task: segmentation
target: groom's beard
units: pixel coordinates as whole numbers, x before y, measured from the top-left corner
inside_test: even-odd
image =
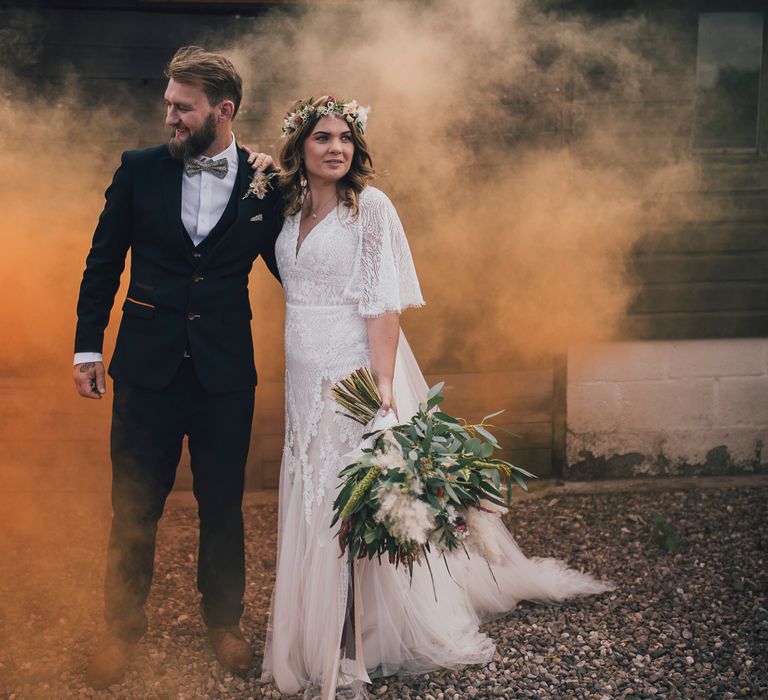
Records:
[[[216,123],[214,114],[211,112],[199,130],[195,132],[190,132],[189,136],[184,140],[178,140],[173,134],[168,144],[169,150],[172,156],[177,160],[184,162],[200,155],[211,146],[216,137]]]

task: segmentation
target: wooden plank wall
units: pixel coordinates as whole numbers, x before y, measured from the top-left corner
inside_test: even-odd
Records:
[[[625,167],[639,169],[684,161],[696,169],[695,181],[685,190],[666,194],[679,196],[680,212],[637,243],[627,271],[637,282],[640,291],[629,309],[622,330],[624,337],[648,339],[768,337],[768,120],[768,14],[764,0],[682,0],[673,4],[652,0],[620,0],[612,4],[594,0],[550,0],[544,4],[554,12],[591,22],[615,19],[624,15],[643,18],[641,50],[651,69],[634,98],[615,98],[611,91],[583,90],[574,94],[572,125],[577,132],[584,125],[626,121],[627,128],[621,135]],[[699,153],[693,148],[692,129],[696,106],[695,86],[699,14],[703,12],[756,12],[765,15],[759,144],[756,153]],[[659,209],[665,203],[649,201],[649,210]]]
[[[650,24],[664,28],[669,46],[674,46],[674,65],[658,63],[655,39],[649,41],[647,55],[656,68],[644,86],[643,104],[626,109],[637,109],[641,119],[632,123],[644,125],[626,137],[628,150],[653,154],[663,163],[664,152],[654,148],[654,140],[661,139],[667,151],[668,162],[687,161],[696,169],[696,179],[689,191],[678,192],[684,212],[671,218],[661,229],[637,242],[628,270],[639,284],[639,293],[628,311],[623,331],[627,336],[642,339],[768,337],[768,13],[764,2],[752,1],[728,2],[688,0],[668,7],[647,2]],[[765,15],[764,28],[761,116],[756,153],[751,154],[735,153],[697,153],[692,145],[692,125],[695,112],[696,49],[699,12],[760,12]]]
[[[711,212],[703,221],[682,222],[662,235],[643,240],[636,248],[631,269],[642,282],[642,289],[632,306],[626,322],[627,333],[639,338],[707,338],[768,336],[768,163],[762,156],[707,159],[701,163],[701,191],[695,195],[698,201],[703,195]]]

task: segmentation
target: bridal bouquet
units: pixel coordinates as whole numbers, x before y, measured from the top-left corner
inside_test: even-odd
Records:
[[[369,368],[361,368],[333,387],[332,395],[343,409],[343,414],[364,425],[372,424],[372,429],[354,455],[355,462],[341,470],[342,487],[334,503],[333,525],[340,522],[339,539],[342,554],[348,552],[349,560],[387,556],[395,566],[404,563],[412,575],[414,562],[420,562],[423,554],[433,549],[442,554],[460,549],[482,555],[490,564],[497,563],[496,540],[488,522],[504,513],[511,497],[512,480],[527,490],[523,476],[537,478],[532,474],[492,455],[499,446],[487,422],[502,411],[487,416],[478,424],[470,424],[435,409],[443,401],[442,382],[431,388],[425,401],[408,423],[376,429],[381,399]],[[502,495],[502,476],[508,481],[506,500]]]

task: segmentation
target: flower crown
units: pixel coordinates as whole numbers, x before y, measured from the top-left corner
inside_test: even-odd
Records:
[[[331,98],[324,104],[317,106],[313,105],[314,99],[310,98],[295,111],[288,114],[283,121],[282,132],[282,139],[293,133],[303,124],[315,115],[319,118],[333,114],[342,118],[357,129],[360,134],[364,134],[370,107],[364,107],[354,99],[343,102],[338,102]]]

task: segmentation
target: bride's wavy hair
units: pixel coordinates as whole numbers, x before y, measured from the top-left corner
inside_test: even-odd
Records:
[[[302,152],[305,141],[311,134],[321,117],[315,112],[286,137],[279,154],[280,163],[282,170],[279,177],[280,188],[284,203],[284,216],[290,216],[297,213],[301,210],[306,188]],[[337,183],[338,202],[347,206],[356,218],[359,210],[359,196],[368,182],[376,176],[367,141],[355,124],[349,124],[354,146],[354,151],[349,171]],[[295,112],[309,104],[316,108],[338,100],[332,95],[326,95],[310,102],[301,100],[295,103],[290,112]]]

